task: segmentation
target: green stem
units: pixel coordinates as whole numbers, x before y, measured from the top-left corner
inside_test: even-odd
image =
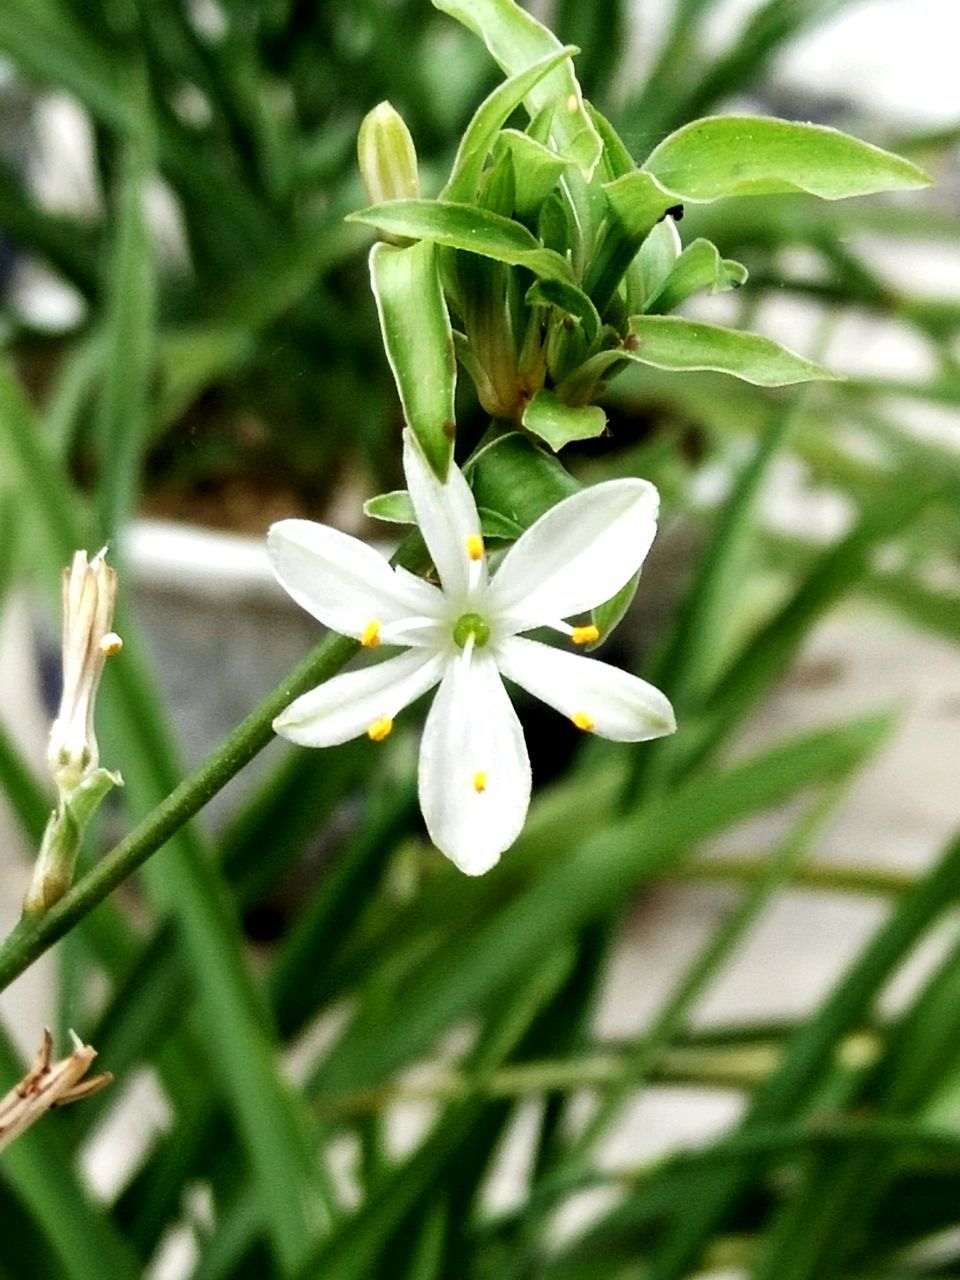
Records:
[[[188,776],[143,821],[100,860],[48,913],[38,920],[23,918],[0,947],[0,992],[162,846],[273,738],[272,720],[296,696],[335,674],[357,650],[357,642],[335,634],[328,635],[279,687],[260,704],[201,765]]]
[[[896,897],[910,889],[919,878],[911,872],[874,866],[814,862],[797,868],[791,876],[794,887],[813,888],[871,896]],[[664,879],[690,881],[709,881],[740,884],[748,884],[763,879],[767,873],[769,861],[767,854],[744,854],[717,856],[673,867],[665,874]]]

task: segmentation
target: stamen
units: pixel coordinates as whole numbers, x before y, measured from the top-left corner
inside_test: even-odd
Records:
[[[574,645],[580,646],[596,642],[600,637],[600,632],[597,626],[592,624],[581,626],[576,626],[572,628],[571,635],[571,640]]]
[[[370,739],[375,742],[380,742],[387,738],[391,732],[393,727],[393,719],[386,717],[375,720],[368,728],[366,733]]]
[[[364,629],[360,638],[360,642],[363,647],[377,647],[381,642],[381,625],[379,621],[374,619],[369,622]]]
[[[595,726],[595,721],[589,714],[583,711],[576,711],[570,718],[573,724],[579,729],[585,732],[589,732],[593,730]]]
[[[123,647],[123,640],[116,632],[107,632],[101,639],[99,645],[100,652],[107,656],[112,656],[120,652]]]
[[[487,782],[487,775],[485,771],[477,771],[473,776],[472,780],[474,789],[478,794],[482,793],[486,790]]]
[[[484,544],[481,535],[477,534],[469,534],[466,540],[467,553],[470,560],[474,562],[482,560],[484,552]]]

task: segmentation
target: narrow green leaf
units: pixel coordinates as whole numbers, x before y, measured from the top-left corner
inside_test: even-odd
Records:
[[[611,598],[591,610],[591,617],[599,632],[599,638],[586,646],[587,651],[591,651],[605,642],[623,619],[630,607],[640,581],[641,571],[639,571]]]
[[[416,525],[416,517],[408,491],[404,490],[395,490],[378,495],[366,500],[363,505],[364,514],[371,518],[386,522],[407,525]]]
[[[322,1276],[326,1280],[365,1280],[377,1271],[376,1260],[384,1242],[415,1206],[429,1203],[438,1179],[454,1164],[466,1138],[484,1121],[482,1101],[471,1099],[448,1110],[443,1120],[405,1162],[393,1165],[376,1190],[297,1275],[297,1280],[310,1280]],[[536,956],[529,965],[514,972],[516,990],[503,1018],[496,1020],[481,1034],[469,1055],[467,1066],[472,1078],[487,1079],[520,1043],[533,1022],[570,973],[576,957],[572,946],[553,947]]]
[[[478,509],[481,525],[481,529],[485,537],[511,541],[516,540],[523,531],[520,525],[508,517],[479,505]]]
[[[672,311],[693,294],[705,290],[712,294],[738,288],[745,283],[748,276],[747,269],[736,261],[722,259],[715,245],[703,238],[698,238],[684,248],[658,290],[650,296],[644,308],[646,314],[664,314]]]
[[[455,407],[456,362],[450,322],[443,294],[434,245],[428,240],[402,248],[379,242],[370,252],[370,273],[385,348],[406,419],[438,478],[445,480],[452,455],[456,428]]]
[[[664,215],[679,204],[678,196],[663,187],[651,174],[636,170],[603,185],[610,216],[598,247],[584,277],[584,288],[595,301],[598,310],[602,315],[644,241]]]
[[[547,388],[540,388],[526,406],[522,418],[522,426],[546,442],[555,453],[573,441],[594,438],[602,434],[606,426],[606,416],[603,410],[597,406],[572,407],[559,400],[554,392]]]
[[[348,220],[373,226],[382,231],[416,240],[424,240],[512,265],[525,266],[539,277],[571,282],[572,274],[567,263],[559,254],[544,248],[524,226],[500,215],[473,206],[424,200],[388,202],[349,214]]]
[[[551,32],[512,0],[433,0],[434,6],[459,21],[482,39],[493,57],[508,75],[518,75],[564,47]],[[600,157],[601,141],[583,104],[580,88],[570,64],[565,61],[530,87],[524,102],[532,118],[545,108],[552,109],[550,132],[559,152],[570,157],[589,179]]]
[[[602,185],[611,211],[633,239],[642,240],[667,212],[678,204],[678,195],[673,191],[668,189],[650,172],[635,169],[622,176]]]
[[[831,788],[804,812],[784,841],[770,850],[763,873],[748,888],[733,910],[717,927],[678,982],[652,1024],[629,1048],[623,1076],[603,1097],[573,1145],[573,1153],[586,1154],[599,1136],[608,1131],[627,1098],[646,1082],[657,1059],[675,1040],[703,992],[716,980],[755,920],[774,894],[791,880],[794,872],[842,798],[856,773],[883,743],[867,741],[862,757],[852,757]]]
[[[503,129],[499,135],[494,151],[495,158],[505,153],[510,156],[515,178],[515,211],[520,218],[533,218],[546,198],[555,187],[561,175],[568,166],[568,161],[526,134],[512,129]]]
[[[416,517],[412,502],[406,490],[396,490],[368,499],[364,504],[364,511],[367,516],[387,522],[405,525],[416,525]],[[479,506],[482,533],[487,537],[513,540],[523,532],[522,527],[501,513]]]
[[[813,1017],[804,1023],[791,1042],[781,1064],[757,1094],[735,1138],[748,1138],[760,1128],[797,1118],[818,1086],[826,1065],[836,1053],[840,1039],[869,1018],[881,990],[927,930],[956,901],[960,875],[960,837],[947,847],[940,862],[903,894],[896,908],[880,927]],[[655,1280],[679,1280],[693,1269],[704,1246],[753,1175],[755,1165],[746,1161],[733,1171],[721,1171],[716,1177],[700,1181],[698,1199],[685,1214],[676,1216],[671,1230],[659,1247],[656,1267],[650,1268]]]
[[[223,379],[253,356],[256,340],[254,330],[241,325],[218,322],[184,326],[168,330],[159,338],[157,355],[159,380],[158,403],[153,415],[156,422],[165,425],[173,422],[190,407],[207,386]]]
[[[601,320],[596,308],[589,296],[576,286],[565,281],[553,279],[536,280],[527,292],[525,299],[528,306],[541,305],[551,305],[557,307],[581,323],[584,338],[588,344],[594,344],[601,328]]]
[[[603,147],[602,159],[603,169],[608,181],[621,177],[635,170],[637,166],[623,141],[610,121],[597,110],[592,102],[586,102],[586,107],[592,121],[601,139]]]
[[[373,1085],[429,1048],[441,1032],[476,1008],[477,1002],[490,997],[527,965],[532,965],[565,937],[616,908],[645,883],[697,843],[756,812],[777,805],[806,788],[829,783],[889,730],[888,717],[873,717],[794,738],[725,771],[705,770],[653,803],[578,844],[555,848],[555,859],[535,881],[494,916],[471,931],[469,938],[458,938],[445,950],[441,963],[457,980],[438,987],[433,966],[412,976],[393,1005],[390,1027],[381,1036],[374,1059],[362,1025],[350,1024],[318,1073],[318,1090],[328,1098]]]
[[[445,201],[472,203],[476,198],[480,177],[486,158],[492,150],[498,134],[509,117],[544,77],[577,51],[575,46],[565,46],[555,50],[497,86],[476,111],[461,139],[448,182],[439,195]],[[549,152],[562,169],[566,161]]]
[[[654,227],[641,246],[633,265],[637,271],[640,296],[633,307],[629,294],[626,299],[628,314],[635,314],[647,309],[646,302],[661,289],[681,254],[681,241],[674,218],[667,216]]]
[[[469,477],[478,505],[506,518],[524,530],[560,500],[579,490],[580,486],[559,461],[519,433],[511,433],[497,439],[479,451],[469,468]]]
[[[21,922],[0,947],[0,984],[6,984],[160,846],[166,844],[165,857],[148,866],[146,878],[152,900],[175,916],[190,965],[211,1047],[215,1047],[221,1084],[235,1112],[255,1176],[276,1254],[292,1268],[320,1233],[324,1219],[322,1172],[312,1148],[309,1119],[280,1072],[260,993],[247,966],[238,925],[196,830],[186,826],[174,800],[179,775],[159,696],[151,683],[130,615],[119,622],[125,641],[122,663],[106,674],[100,700],[123,748],[103,755],[120,758],[129,802],[148,816],[139,824],[155,830],[156,843],[140,842],[133,831],[40,920]],[[59,583],[60,571],[76,547],[84,545],[73,495],[48,449],[17,380],[0,362],[0,460],[36,530],[37,557],[49,584]],[[260,725],[255,712],[238,732],[248,743],[248,758],[271,736],[268,723]],[[216,758],[224,765],[230,757],[234,773],[243,754],[234,743]],[[352,650],[352,644],[337,637],[326,646],[346,646],[338,667]],[[294,685],[287,681],[282,695],[287,699]],[[218,790],[203,788],[204,798]]]
[[[831,200],[889,190],[912,189],[929,185],[930,178],[911,162],[829,127],[769,118],[741,116],[714,116],[691,122],[661,141],[642,166],[684,201],[707,202],[730,196],[801,192]]]
[[[673,316],[634,316],[629,319],[629,334],[622,350],[622,354],[640,363],[671,371],[710,370],[726,373],[756,385],[777,386],[815,380],[835,380],[836,376],[818,364],[807,360],[768,338]]]
[[[145,87],[135,82],[129,95],[137,104],[138,127],[123,143],[119,200],[119,222],[108,307],[104,379],[97,417],[100,451],[100,533],[104,540],[113,537],[135,503],[148,420],[148,400],[154,351],[155,299],[155,275],[152,246],[145,205],[148,183],[153,170],[152,126],[145,100]]]

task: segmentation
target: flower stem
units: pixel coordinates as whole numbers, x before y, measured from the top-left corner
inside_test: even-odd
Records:
[[[272,720],[294,697],[335,674],[357,652],[357,641],[330,633],[313,651],[226,739],[223,743],[98,863],[40,919],[23,918],[0,947],[0,991],[4,990],[35,960],[152,855],[240,771],[273,737]]]

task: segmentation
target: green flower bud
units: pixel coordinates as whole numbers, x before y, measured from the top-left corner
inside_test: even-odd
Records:
[[[78,854],[86,825],[106,795],[112,788],[123,785],[120,774],[101,768],[89,772],[69,796],[62,795],[47,824],[29,888],[24,901],[24,913],[36,917],[43,916],[70,888]]]
[[[361,124],[358,137],[358,159],[361,176],[370,202],[375,204],[390,200],[418,198],[419,194],[417,158],[412,136],[402,118],[387,101],[381,103],[368,113]]]

